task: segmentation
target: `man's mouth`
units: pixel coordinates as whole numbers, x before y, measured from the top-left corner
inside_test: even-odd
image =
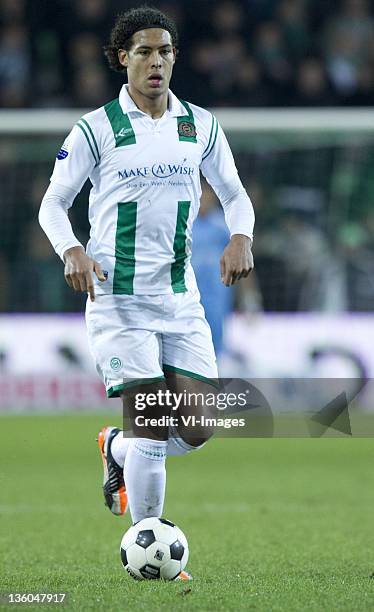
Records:
[[[163,77],[158,73],[152,73],[148,78],[148,82],[149,82],[151,87],[159,87],[163,79]]]

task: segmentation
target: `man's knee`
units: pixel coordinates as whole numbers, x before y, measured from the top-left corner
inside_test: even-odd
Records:
[[[213,436],[214,432],[213,428],[207,427],[195,427],[193,428],[178,428],[178,435],[184,443],[191,447],[190,450],[197,450],[206,444],[209,439]]]
[[[140,396],[144,399],[149,393],[154,395],[160,390],[165,391],[165,384],[161,382],[157,383],[137,386],[125,391],[121,394],[123,406],[124,430],[130,427],[135,438],[146,438],[165,442],[168,438],[168,427],[167,420],[169,408],[149,405],[145,401],[140,408],[138,400]]]

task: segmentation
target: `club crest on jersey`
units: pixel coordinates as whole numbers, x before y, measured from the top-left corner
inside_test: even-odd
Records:
[[[181,121],[178,125],[178,132],[179,136],[189,138],[195,138],[196,136],[196,129],[194,123],[189,121]]]
[[[122,362],[120,358],[118,357],[112,357],[112,358],[110,361],[110,367],[115,371],[119,370],[122,366]]]
[[[62,146],[56,157],[56,159],[61,160],[65,159],[68,156],[69,152],[63,147]]]

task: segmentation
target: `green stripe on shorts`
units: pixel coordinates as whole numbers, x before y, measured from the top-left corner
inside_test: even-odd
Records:
[[[109,388],[106,392],[108,398],[120,397],[120,392],[121,392],[139,385],[144,385],[151,384],[155,382],[165,381],[165,376],[158,376],[160,377],[147,378],[134,380],[127,383],[123,383]]]

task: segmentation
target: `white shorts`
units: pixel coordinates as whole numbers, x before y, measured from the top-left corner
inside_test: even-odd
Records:
[[[205,318],[204,310],[201,304],[199,291],[195,289],[184,293],[168,294],[156,296],[142,295],[97,295],[94,302],[87,300],[86,317],[89,345],[95,361],[97,370],[103,379],[108,397],[117,397],[121,391],[141,381],[145,383],[164,379],[164,371],[174,372],[211,383],[218,378],[218,372],[210,328]]]

